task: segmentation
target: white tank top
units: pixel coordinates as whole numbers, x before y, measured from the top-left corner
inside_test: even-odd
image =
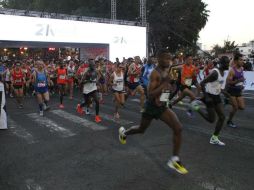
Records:
[[[10,80],[10,71],[11,70],[7,69],[5,75],[5,81],[9,82]]]
[[[124,89],[124,77],[122,71],[120,76],[117,76],[116,72],[112,73],[114,74],[113,84],[115,84],[117,85],[112,87],[112,88],[117,91],[123,91]]]
[[[225,88],[225,84],[226,80],[225,81],[225,76],[223,77],[220,73],[220,71],[216,68],[215,68],[210,72],[216,71],[218,74],[218,79],[216,81],[207,83],[206,86],[206,92],[213,95],[219,95],[221,93],[221,89]]]

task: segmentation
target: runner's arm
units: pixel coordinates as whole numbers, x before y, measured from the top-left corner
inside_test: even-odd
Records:
[[[217,80],[219,75],[218,75],[217,71],[214,71],[209,75],[202,81],[200,83],[201,88],[203,93],[205,93],[205,84],[211,82],[213,82]]]

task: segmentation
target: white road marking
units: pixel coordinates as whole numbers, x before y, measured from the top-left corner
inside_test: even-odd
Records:
[[[37,142],[32,135],[19,125],[13,120],[9,117],[8,118],[8,125],[11,132],[16,136],[25,140],[29,144],[33,144]]]
[[[50,112],[52,113],[59,116],[64,118],[74,123],[79,124],[81,125],[79,126],[83,126],[91,129],[97,131],[102,130],[106,130],[107,128],[103,126],[97,124],[97,123],[89,121],[89,120],[82,118],[81,118],[77,116],[62,110],[54,110]]]
[[[76,134],[65,128],[59,125],[53,121],[48,118],[40,116],[36,113],[31,113],[33,114],[27,114],[27,116],[35,121],[39,126],[49,128],[51,133],[57,133],[61,136],[64,137],[68,137],[75,136]]]
[[[25,181],[27,189],[30,190],[43,190],[43,189],[40,185],[36,184],[34,180],[32,179],[28,179]]]
[[[207,190],[226,190],[223,188],[219,187],[207,182],[204,182],[200,184],[200,186]]]
[[[140,102],[140,99],[135,98],[130,100],[133,102]]]

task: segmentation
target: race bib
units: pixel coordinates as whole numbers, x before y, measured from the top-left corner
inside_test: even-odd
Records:
[[[46,85],[46,83],[44,82],[39,82],[37,85],[39,88],[47,86]]]
[[[243,86],[245,84],[242,82],[238,82],[240,83],[235,84],[235,86]]]
[[[192,85],[192,79],[185,79],[185,85],[190,86]]]
[[[163,102],[167,102],[169,100],[170,92],[169,91],[166,91],[162,92],[162,93],[160,97],[160,101]]]
[[[116,83],[118,84],[122,84],[123,82],[123,80],[117,80]]]
[[[20,79],[15,80],[16,83],[19,83],[23,81]]]
[[[66,79],[66,76],[65,75],[61,75],[60,74],[59,79],[64,80]]]
[[[69,72],[68,77],[73,77],[74,75],[74,73],[70,73]]]

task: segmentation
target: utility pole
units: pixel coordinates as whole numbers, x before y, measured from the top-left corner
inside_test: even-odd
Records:
[[[146,2],[148,1],[144,0],[140,0],[140,15],[142,26],[146,26],[147,20],[147,18],[146,11],[147,13],[146,8]]]
[[[117,2],[116,1],[118,0],[111,0],[111,18],[112,20],[116,20],[116,6],[117,8],[116,4]]]

